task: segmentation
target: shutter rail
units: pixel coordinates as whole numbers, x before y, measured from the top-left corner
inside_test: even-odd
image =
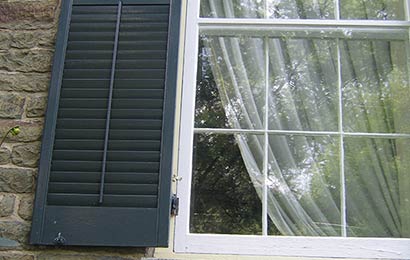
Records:
[[[118,3],[117,17],[116,26],[115,37],[113,51],[113,56],[112,60],[111,73],[109,91],[109,96],[107,110],[106,123],[105,130],[104,149],[103,154],[102,169],[100,183],[99,202],[100,206],[104,200],[104,189],[106,170],[107,153],[108,147],[109,132],[111,115],[113,89],[115,77],[115,70],[117,57],[120,26],[121,15],[122,11],[122,1],[120,0]]]

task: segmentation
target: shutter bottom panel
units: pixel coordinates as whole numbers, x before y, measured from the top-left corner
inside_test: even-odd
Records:
[[[112,208],[108,207],[102,208],[46,206],[45,209],[44,229],[41,235],[41,240],[37,243],[48,245],[56,245],[54,240],[60,232],[64,240],[64,245],[93,246],[119,246],[123,247],[139,245],[148,247],[161,246],[167,245],[158,245],[156,232],[151,231],[157,229],[157,225],[158,209],[132,208]]]

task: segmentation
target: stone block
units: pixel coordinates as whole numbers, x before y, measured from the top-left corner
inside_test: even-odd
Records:
[[[53,48],[55,40],[55,30],[50,29],[46,30],[29,30],[31,31],[24,30],[0,31],[0,50],[8,50],[11,48],[23,49],[38,48]]]
[[[0,93],[0,118],[10,118],[14,119],[21,118],[21,117],[23,110],[25,99],[22,95],[17,94],[13,93]]]
[[[28,255],[16,254],[12,254],[8,253],[7,255],[0,255],[0,260],[33,260],[35,259],[33,255]]]
[[[36,173],[36,171],[32,169],[14,168],[10,168],[0,167],[0,192],[24,193],[29,193],[33,192],[34,177]]]
[[[1,237],[12,240],[22,243],[24,243],[28,241],[28,235],[30,230],[30,226],[28,223],[17,221],[3,221],[1,222],[0,223],[0,237]]]
[[[36,143],[32,143],[19,145],[14,146],[12,152],[12,156],[11,154],[13,164],[23,167],[31,167],[33,168],[38,166],[38,164],[40,153],[40,144],[41,143],[37,142]]]
[[[5,195],[1,195],[0,198],[0,217],[7,217],[13,214],[15,201],[15,197],[13,195],[7,194]]]
[[[50,77],[49,73],[45,74],[35,73],[16,73],[12,74],[6,73],[0,73],[0,91],[15,91],[38,92],[46,92],[48,88],[50,81]]]
[[[8,71],[23,72],[50,72],[51,68],[51,64],[53,53],[51,50],[37,49],[35,50],[18,50],[0,51],[0,68]]]
[[[45,113],[46,108],[47,98],[46,96],[41,96],[35,95],[37,96],[33,96],[28,99],[26,109],[26,116],[29,117],[43,117]]]
[[[0,165],[8,164],[10,161],[11,156],[11,152],[8,148],[4,147],[1,147],[0,150]]]
[[[129,257],[118,256],[114,256],[100,255],[102,256],[96,255],[91,255],[85,254],[87,255],[77,254],[69,254],[71,255],[60,254],[50,253],[52,254],[44,253],[39,255],[37,259],[40,260],[57,260],[55,259],[62,260],[136,260],[141,258],[141,256]]]
[[[19,135],[15,136],[9,135],[5,142],[28,142],[37,141],[41,138],[43,127],[43,121],[37,119],[35,120],[0,120],[0,132],[2,135],[12,127],[16,126],[20,126],[21,131]]]
[[[33,206],[34,201],[34,197],[30,195],[26,196],[23,196],[20,201],[18,212],[18,214],[22,219],[27,220],[31,220],[32,216]]]
[[[34,1],[30,2],[26,1],[11,2],[7,1],[0,2],[0,28],[8,28],[19,29],[23,28],[27,29],[50,26],[53,22],[57,16],[58,10],[57,11],[58,4],[57,6],[58,1],[54,0],[55,1]]]

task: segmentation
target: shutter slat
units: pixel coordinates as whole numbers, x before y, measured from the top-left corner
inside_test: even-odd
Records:
[[[118,89],[163,89],[164,85],[164,79],[115,79],[115,88]],[[63,84],[64,88],[109,88],[109,79],[98,79],[94,80],[86,79],[64,79]]]
[[[158,184],[158,174],[154,173],[140,173],[115,172],[106,172],[106,183],[119,183],[142,184]],[[76,182],[80,183],[85,182],[99,182],[100,180],[101,172],[83,172],[75,171],[77,172],[61,171],[52,171],[50,177],[50,182]]]
[[[114,119],[162,119],[162,109],[113,109],[111,113],[111,118]],[[79,110],[74,108],[68,108],[66,109],[59,109],[59,117],[70,118],[82,118],[99,119],[106,118],[103,116],[107,114],[105,109],[83,109]]]
[[[122,50],[118,50],[118,60],[126,60],[145,59],[149,58],[156,59],[166,59],[166,52],[162,50]],[[112,56],[112,51],[106,50],[68,50],[67,53],[67,59],[110,59]]]
[[[159,152],[149,152],[145,151],[141,152],[131,151],[107,151],[107,160],[112,161],[138,161],[155,162],[159,162],[160,157]],[[85,150],[81,151],[71,150],[55,150],[52,157],[56,160],[84,160],[97,161],[102,159],[102,150],[97,151],[95,150]]]
[[[110,131],[109,136],[111,140],[160,140],[161,136],[161,130],[119,130],[115,129],[115,130]],[[103,139],[105,135],[105,130],[95,129],[56,129],[56,138],[61,139]]]
[[[164,22],[153,22],[149,23],[135,23],[121,24],[121,32],[142,32],[147,31],[164,32],[168,32],[168,23]],[[82,33],[91,32],[102,32],[111,31],[115,29],[115,25],[112,23],[71,23],[71,32],[78,32]]]
[[[104,195],[104,204],[108,207],[132,207],[151,208],[155,208],[157,205],[157,196],[143,195]],[[53,193],[49,193],[47,200],[48,200],[49,205],[79,206],[99,206],[99,195],[85,194],[67,194]]]
[[[160,51],[166,48],[167,42],[159,40],[149,40],[147,41],[141,40],[137,41],[132,41],[120,42],[119,45],[120,50],[125,51],[143,50],[156,51]],[[114,41],[69,41],[67,48],[69,51],[73,51],[77,50],[82,51],[86,50],[89,51],[98,51],[111,50],[114,45]]]
[[[142,79],[163,78],[165,75],[165,69],[118,69],[116,72],[116,78],[121,78],[125,79],[127,78],[131,79],[136,78]],[[110,76],[110,69],[67,69],[63,71],[65,76],[68,79],[72,78],[77,79],[90,79],[94,78],[101,79],[108,79]]]
[[[110,140],[109,143],[109,148],[111,151],[118,150],[124,150],[129,149],[133,151],[158,151],[160,148],[160,140]],[[103,140],[93,140],[89,141],[81,139],[56,139],[55,144],[55,149],[65,149],[86,150],[90,149],[97,150],[103,150]]]
[[[148,41],[146,40],[157,41],[166,41],[168,35],[166,31],[164,32],[150,31],[140,32],[136,33],[132,32],[121,32],[120,40],[125,41],[137,41],[142,39]],[[73,32],[69,34],[69,40],[72,41],[113,41],[115,34],[112,32]]]
[[[126,108],[135,109],[161,109],[164,102],[160,99],[140,99],[136,98],[134,99],[117,99],[113,100],[113,109],[128,109]],[[92,99],[68,98],[64,98],[66,99],[61,99],[60,104],[60,108],[75,108],[79,109],[86,108],[104,108],[107,103],[107,99],[98,99],[96,98]]]
[[[146,98],[163,99],[163,89],[147,89],[127,90],[115,89],[113,92],[114,98],[142,98],[142,99]],[[65,98],[104,98],[108,96],[108,89],[85,89],[87,88],[80,89],[76,89],[64,88],[60,97]]]
[[[143,59],[137,60],[139,59],[129,60],[122,60],[118,59],[116,65],[116,69],[132,69],[130,68],[139,69],[165,69],[165,59]],[[65,65],[67,69],[109,69],[112,63],[111,60],[101,60],[83,59],[71,60],[71,59],[66,61]]]
[[[112,119],[110,125],[111,129],[130,129],[128,130],[135,129],[160,130],[162,125],[162,120],[153,120],[145,119],[147,120],[139,119]],[[57,128],[70,129],[102,129],[105,125],[105,119],[73,119],[59,119],[57,122]]]
[[[159,163],[153,162],[117,162],[107,161],[107,172],[140,172],[153,173],[158,172],[159,167]],[[101,170],[101,161],[71,161],[67,160],[63,161],[58,160],[54,160],[51,169],[53,171],[78,171],[95,172]]]
[[[158,185],[152,184],[117,184],[107,183],[104,188],[105,194],[110,195],[156,195],[157,193]],[[100,186],[99,183],[68,183],[54,182],[50,182],[49,187],[49,193],[58,193],[81,194],[98,194]]]

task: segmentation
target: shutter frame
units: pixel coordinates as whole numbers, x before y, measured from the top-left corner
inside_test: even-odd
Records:
[[[45,208],[47,197],[48,184],[50,176],[51,161],[54,141],[57,118],[61,87],[63,75],[66,52],[68,42],[69,28],[72,10],[73,0],[61,1],[61,6],[60,15],[56,40],[55,54],[54,54],[48,99],[41,147],[35,200],[34,204],[32,222],[32,228],[30,236],[30,244],[40,244],[43,230],[43,224],[45,212]]]
[[[111,235],[103,231],[100,235],[96,235],[94,241],[68,241],[67,245],[112,246],[168,246],[169,222],[171,202],[171,187],[175,106],[176,94],[178,49],[179,44],[181,0],[122,0],[123,5],[144,4],[169,4],[169,24],[167,44],[167,55],[166,60],[167,68],[165,78],[165,88],[163,110],[160,169],[159,173],[157,210],[155,214],[148,209],[119,208],[109,207],[103,208],[95,207],[85,207],[83,212],[78,212],[67,206],[53,206],[47,205],[48,186],[50,179],[51,165],[57,124],[60,95],[62,84],[64,67],[70,29],[70,24],[73,5],[112,5],[117,4],[118,0],[70,0],[62,2],[50,85],[49,96],[42,142],[36,195],[30,240],[30,244],[47,245],[55,244],[50,239],[50,232],[47,227],[51,220],[47,218],[46,210],[60,216],[62,222],[67,221],[66,227],[70,228],[75,232],[83,232],[81,227],[76,227],[76,220],[84,218],[85,213],[95,217],[98,223],[97,217],[106,212],[113,221],[127,219],[131,223],[137,223],[133,217],[149,219],[156,218],[156,232],[154,240],[150,234],[148,239],[143,235],[151,230],[153,226],[149,223],[143,224],[141,229],[135,231],[142,232],[139,237],[124,236],[116,241],[106,241],[103,236]],[[75,216],[79,219],[64,219],[66,212],[70,217]],[[112,227],[120,226],[121,220]],[[89,219],[82,219],[86,221],[91,223]],[[100,231],[107,227],[102,226]],[[48,238],[44,239],[45,234]],[[121,240],[128,239],[128,241]]]

